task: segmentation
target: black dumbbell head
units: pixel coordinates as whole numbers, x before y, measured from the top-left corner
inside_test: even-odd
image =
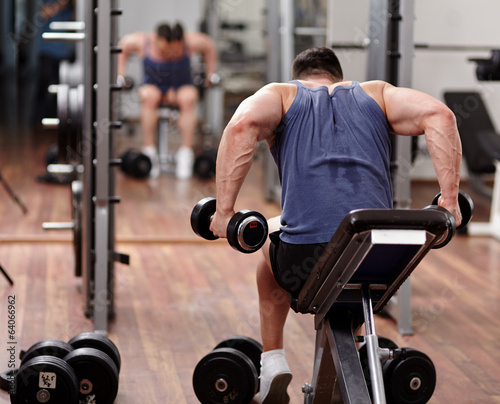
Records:
[[[63,359],[52,356],[38,356],[28,361],[22,365],[16,374],[14,388],[11,392],[10,398],[12,404],[41,403],[67,403],[69,404],[78,402],[78,381],[74,371],[68,363]]]
[[[124,173],[131,177],[141,179],[148,177],[150,173],[152,167],[152,163],[149,157],[142,153],[136,150],[129,150],[120,155],[121,163],[121,168]]]
[[[216,199],[212,197],[208,197],[199,201],[195,206],[192,211],[191,216],[191,226],[195,234],[207,240],[215,240],[219,238],[210,231],[210,224],[212,216],[216,213]]]
[[[97,403],[112,404],[117,396],[119,385],[119,379],[118,370],[113,360],[105,353],[98,349],[90,348],[78,348],[67,355],[64,359],[72,368],[76,375],[79,385],[79,403],[95,402],[90,400],[91,399]]]
[[[202,179],[213,178],[215,175],[216,168],[217,150],[206,150],[196,157],[194,164],[194,171],[197,176]]]
[[[60,358],[63,358],[70,352],[74,349],[71,345],[63,341],[58,340],[54,339],[47,339],[36,343],[29,348],[21,357],[21,363],[23,364],[32,359],[39,356],[52,356]]]
[[[245,253],[253,253],[262,247],[267,239],[268,231],[268,226],[267,221],[263,215],[257,212],[249,210],[243,210],[236,213],[231,219],[228,225],[227,232],[227,236],[229,244],[238,251]]]
[[[223,348],[231,348],[235,349],[239,351],[248,357],[252,362],[254,366],[258,373],[260,373],[260,366],[261,356],[263,349],[262,344],[255,340],[249,337],[245,336],[232,336],[221,341],[214,349]]]
[[[404,348],[405,354],[385,362],[383,366],[383,371],[386,396],[389,403],[427,403],[432,396],[436,385],[436,371],[431,359],[425,353],[409,348]]]
[[[18,369],[12,369],[5,371],[0,374],[0,389],[4,391],[10,391],[14,384],[15,377],[17,373]]]
[[[198,400],[202,403],[222,403],[227,402],[233,404],[248,404],[257,392],[258,388],[258,374],[253,363],[246,355],[235,349],[231,348],[217,348],[205,356],[197,365],[193,374],[193,387]]]
[[[95,332],[84,332],[72,338],[69,343],[74,349],[85,348],[92,348],[97,349],[101,351],[110,357],[113,361],[118,371],[120,371],[121,363],[121,357],[118,349],[114,343],[106,336],[102,334]]]

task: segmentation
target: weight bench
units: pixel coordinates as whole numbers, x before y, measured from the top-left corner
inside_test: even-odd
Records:
[[[381,310],[432,247],[443,239],[454,226],[452,215],[443,209],[436,208],[417,210],[358,210],[350,212],[343,220],[308,278],[297,299],[291,299],[291,307],[295,312],[315,314],[316,344],[312,384],[304,384],[304,404],[346,403],[351,404],[386,403],[381,360],[388,360],[405,350],[393,351],[379,347],[378,338],[375,333],[373,314]],[[435,384],[435,372],[432,363],[428,360],[434,373],[433,385],[431,376],[423,381],[413,376],[407,393],[413,398],[423,396],[422,401],[408,401],[414,403],[425,403],[432,394]],[[364,375],[368,369],[363,369],[356,345],[355,333],[364,322],[366,327],[366,353],[369,366],[369,377]],[[367,385],[371,383],[371,396]]]

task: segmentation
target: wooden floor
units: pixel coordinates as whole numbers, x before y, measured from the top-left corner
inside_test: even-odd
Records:
[[[142,403],[197,403],[192,386],[192,372],[198,361],[222,339],[237,333],[259,339],[256,289],[254,277],[256,255],[244,255],[233,250],[224,242],[202,242],[192,235],[188,216],[195,203],[204,196],[214,195],[214,183],[195,180],[179,182],[167,176],[147,181],[130,180],[118,173],[117,194],[123,198],[117,209],[117,250],[131,256],[131,266],[117,265],[116,318],[110,326],[109,337],[118,345],[122,358],[119,394],[115,404]],[[431,403],[500,403],[500,243],[490,238],[459,236],[444,249],[432,251],[412,275],[414,328],[414,336],[400,336],[393,320],[376,316],[377,334],[393,339],[397,344],[421,350],[431,357],[437,369],[438,383]],[[35,175],[44,171],[43,157],[49,138],[45,136],[13,137],[0,139],[0,172],[29,209],[25,216],[0,187],[0,263],[15,280],[13,288],[0,276],[0,371],[6,370],[8,333],[6,311],[7,297],[16,295],[16,337],[19,348],[27,349],[33,343],[48,338],[67,340],[80,332],[92,330],[94,325],[83,315],[78,279],[73,276],[73,253],[70,232],[46,233],[41,228],[42,221],[69,221],[71,217],[69,187],[35,182]],[[290,314],[286,329],[286,352],[294,377],[289,389],[292,404],[303,403],[301,385],[311,380],[314,345],[313,317],[305,315]],[[253,208],[270,217],[279,213],[277,205],[265,202],[261,196],[262,172],[257,161],[243,190],[237,208]],[[436,183],[415,183],[413,187],[414,207],[422,207],[429,204],[437,190]],[[488,218],[488,203],[473,194],[476,204],[475,221]],[[8,395],[0,391],[0,404],[9,403]]]

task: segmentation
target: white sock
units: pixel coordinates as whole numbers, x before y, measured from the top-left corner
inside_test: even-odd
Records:
[[[142,152],[148,156],[157,155],[157,150],[156,146],[152,145],[148,145],[150,146],[146,146],[142,147]]]
[[[272,350],[264,352],[261,355],[261,359],[263,360],[269,356],[272,355],[276,354],[280,354],[284,356],[285,354],[285,350],[283,349],[274,349],[276,350]]]

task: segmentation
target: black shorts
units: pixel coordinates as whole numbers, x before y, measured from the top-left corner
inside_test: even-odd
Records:
[[[280,230],[270,234],[270,258],[273,274],[278,284],[294,298],[298,298],[299,293],[312,270],[328,244],[329,243],[307,244],[290,244],[283,241],[279,238]]]

